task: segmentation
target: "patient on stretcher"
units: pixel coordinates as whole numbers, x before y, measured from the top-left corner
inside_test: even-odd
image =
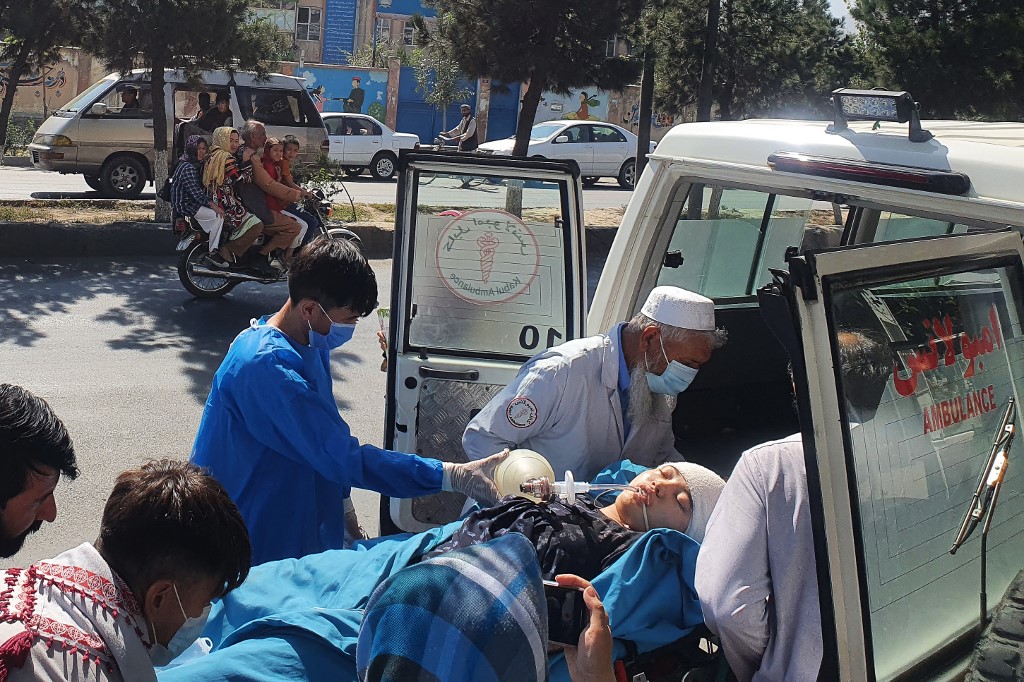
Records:
[[[656,528],[667,528],[685,533],[698,542],[702,541],[705,526],[724,486],[724,480],[707,468],[691,463],[681,462],[661,466],[644,472],[630,481],[631,490],[625,491],[607,505],[581,495],[574,503],[555,498],[539,503],[515,496],[505,497],[495,506],[473,512],[449,539],[425,555],[424,560],[457,549],[482,543],[511,532],[526,536],[535,547],[544,579],[552,579],[559,574],[574,574],[590,580],[614,563],[645,531]]]

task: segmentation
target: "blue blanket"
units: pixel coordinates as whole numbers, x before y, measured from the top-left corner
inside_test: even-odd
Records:
[[[204,635],[214,640],[212,654],[160,671],[161,681],[296,680],[357,680],[355,651],[363,612],[370,595],[379,584],[448,538],[461,524],[456,522],[416,535],[394,536],[356,544],[352,550],[335,550],[305,557],[268,563],[254,568],[243,585],[214,606]],[[672,643],[703,621],[694,585],[694,570],[699,545],[683,534],[669,530],[654,530],[645,534],[617,561],[593,581],[607,608],[616,639],[633,641],[641,652]],[[549,666],[553,680],[569,680],[561,656],[552,657]],[[619,642],[615,653],[621,657],[625,647]]]

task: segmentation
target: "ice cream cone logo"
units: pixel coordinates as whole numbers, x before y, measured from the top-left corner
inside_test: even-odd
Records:
[[[433,224],[437,226],[435,256],[438,278],[449,291],[462,301],[482,305],[499,304],[516,298],[528,292],[538,275],[540,264],[540,247],[533,227],[517,216],[495,209],[478,209],[460,213],[448,221],[449,216],[438,216]]]
[[[481,278],[484,283],[489,283],[493,268],[496,249],[501,241],[490,232],[487,232],[475,241],[479,248]]]

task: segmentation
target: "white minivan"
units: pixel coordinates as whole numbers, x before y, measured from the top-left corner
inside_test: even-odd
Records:
[[[918,120],[916,105],[907,93],[839,90],[833,93],[835,121],[756,120],[685,124],[671,129],[648,160],[611,247],[589,306],[579,168],[564,162],[419,152],[401,155],[391,309],[385,446],[454,461],[464,461],[461,439],[466,424],[515,374],[521,363],[546,348],[588,334],[602,333],[635,314],[653,287],[672,283],[714,299],[717,322],[730,336],[677,402],[673,423],[680,455],[728,473],[743,449],[798,432],[802,434],[816,561],[799,569],[818,573],[824,657],[818,679],[854,681],[948,679],[1024,679],[1024,467],[1009,445],[1004,421],[1017,426],[1024,376],[1024,124]],[[840,371],[837,337],[850,329],[873,337],[892,362],[875,366],[885,388],[873,415],[856,410],[859,387]],[[382,529],[419,530],[457,517],[462,497],[443,493],[425,498],[383,501]],[[435,177],[496,178],[488,194],[455,190]]]
[[[146,71],[138,70],[125,75],[111,74],[91,86],[45,120],[37,131],[29,148],[33,165],[37,169],[84,175],[89,186],[109,197],[126,199],[138,196],[147,182],[152,182],[154,153],[152,94]],[[165,97],[171,158],[176,158],[175,149],[180,146],[180,126],[194,118],[202,107],[215,105],[218,96],[230,95],[231,125],[238,127],[247,119],[256,118],[265,123],[271,136],[295,135],[301,143],[300,159],[311,160],[321,151],[326,151],[326,133],[323,122],[299,77],[275,74],[262,81],[251,73],[205,72],[198,84],[185,78],[183,72],[167,70],[166,74]]]

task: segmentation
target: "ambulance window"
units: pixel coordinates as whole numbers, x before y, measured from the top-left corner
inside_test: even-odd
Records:
[[[770,281],[769,268],[783,268],[786,247],[801,245],[806,229],[822,224],[830,225],[833,221],[831,209],[816,208],[810,198],[790,197],[742,189],[695,185],[701,191],[690,191],[678,215],[668,248],[669,252],[678,251],[683,256],[681,265],[669,258],[659,271],[658,284],[676,285],[716,299],[752,297],[758,287]],[[700,207],[692,200],[696,195],[701,199]]]
[[[499,171],[495,174],[474,176],[420,172],[416,177],[415,243],[411,245],[412,280],[408,342],[412,348],[444,349],[490,356],[528,358],[542,350],[569,340],[574,287],[571,273],[567,273],[567,250],[572,248],[567,182],[507,177]]]
[[[874,241],[879,242],[886,242],[951,234],[961,234],[967,231],[966,226],[954,224],[953,222],[883,211],[880,215]]]
[[[996,264],[986,267],[955,266],[922,279],[919,274],[899,280],[826,284],[826,299],[831,302],[833,348],[845,345],[849,352],[836,352],[850,448],[847,457],[853,476],[855,527],[863,553],[862,589],[866,592],[865,629],[870,632],[876,679],[883,680],[905,672],[978,622],[980,528],[954,556],[949,553],[990,453],[993,438],[1010,396],[1020,404],[1019,388],[1024,385],[1024,334],[1021,327],[1021,274],[1019,264]],[[988,601],[993,607],[1022,566],[1020,548],[1024,535],[1024,467],[1009,467],[988,540]]]

